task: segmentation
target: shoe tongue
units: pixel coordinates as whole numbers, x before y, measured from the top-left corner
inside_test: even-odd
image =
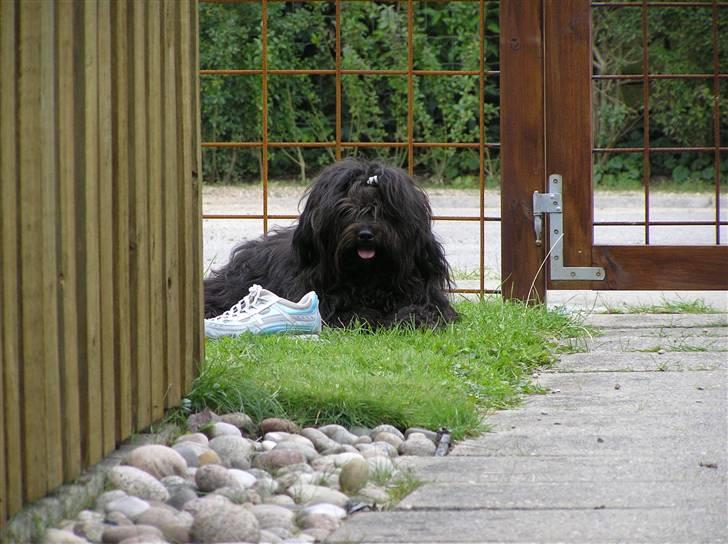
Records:
[[[369,249],[359,248],[357,251],[358,256],[362,259],[367,260],[372,259],[375,255],[375,250],[373,249]]]

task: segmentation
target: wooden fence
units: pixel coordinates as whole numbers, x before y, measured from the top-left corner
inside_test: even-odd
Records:
[[[202,353],[200,184],[197,21],[197,0],[0,0],[0,365],[0,526],[27,502],[43,496],[103,457],[122,440],[163,416],[165,408],[177,405],[190,384]]]

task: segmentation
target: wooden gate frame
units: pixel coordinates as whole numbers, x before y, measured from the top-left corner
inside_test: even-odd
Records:
[[[592,137],[591,83],[592,77],[591,40],[591,2],[586,0],[522,0],[501,3],[501,44],[502,275],[504,297],[535,301],[546,301],[546,289],[657,290],[728,290],[728,246],[593,245]],[[546,192],[546,179],[549,174],[561,174],[564,180],[563,203],[565,266],[600,266],[606,270],[606,281],[553,281],[546,278],[545,247],[536,245],[533,221],[533,192]],[[714,58],[714,81],[718,80],[718,67]],[[716,137],[715,154],[720,157],[720,143]],[[645,179],[645,192],[649,191],[649,172]],[[714,34],[717,5],[713,2]],[[645,161],[649,161],[649,150],[646,146]],[[716,165],[716,180],[719,185],[719,171]],[[716,216],[716,229],[722,224]]]

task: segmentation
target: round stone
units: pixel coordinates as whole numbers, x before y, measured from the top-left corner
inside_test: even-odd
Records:
[[[378,433],[373,436],[373,442],[385,442],[391,445],[395,448],[398,448],[403,441],[399,436],[389,432],[383,431]]]
[[[348,502],[348,497],[344,494],[338,491],[321,486],[309,484],[303,484],[290,487],[287,492],[297,503],[302,504],[329,503],[342,507]]]
[[[125,492],[119,489],[115,489],[103,493],[97,497],[95,504],[96,510],[100,512],[104,512],[108,511],[106,505],[109,503],[128,496]]]
[[[232,479],[234,483],[240,487],[245,489],[250,488],[254,486],[256,482],[256,478],[251,474],[245,471],[237,469],[229,469],[228,474]]]
[[[44,544],[85,544],[88,542],[86,539],[76,535],[70,531],[62,530],[51,528],[46,531],[43,540]]]
[[[136,448],[127,455],[125,459],[126,464],[137,468],[143,470],[158,479],[173,475],[184,475],[187,468],[187,464],[184,458],[180,454],[170,447],[159,445],[145,445]]]
[[[434,443],[437,444],[438,440],[438,433],[427,429],[416,427],[411,427],[406,430],[404,434],[406,440],[413,433],[419,433],[425,436]]]
[[[300,428],[295,423],[287,419],[279,418],[267,418],[260,422],[260,431],[264,434],[271,432],[285,432],[299,434]]]
[[[370,445],[377,450],[379,450],[382,454],[392,458],[398,457],[398,448],[396,448],[390,444],[386,442],[374,442]]]
[[[129,494],[143,499],[165,501],[169,498],[169,494],[165,487],[156,479],[148,473],[135,467],[129,466],[116,466],[109,473],[109,479],[113,485]]]
[[[233,468],[245,469],[250,468],[251,455],[255,452],[255,447],[251,440],[239,436],[227,435],[214,438],[210,442],[210,448],[216,452],[224,465]]]
[[[256,434],[256,426],[251,417],[241,412],[224,414],[220,416],[220,421],[226,423],[233,425],[247,434],[252,435]]]
[[[105,530],[102,538],[104,543],[116,544],[128,539],[136,538],[143,542],[164,542],[164,538],[162,532],[155,527],[147,525],[133,525],[131,526],[124,526],[110,527]]]
[[[218,421],[213,424],[209,432],[209,436],[213,438],[215,437],[227,435],[242,437],[242,433],[236,426],[231,424]]]
[[[192,541],[205,543],[210,542],[258,542],[260,538],[260,528],[257,519],[248,509],[232,503],[227,499],[218,495],[212,495],[192,502],[197,503],[192,506],[194,519],[190,533]]]
[[[340,525],[339,519],[323,514],[307,514],[309,515],[299,516],[298,521],[299,526],[303,529],[322,529],[328,532],[332,532],[337,529]]]
[[[203,445],[190,441],[184,441],[176,444],[171,448],[184,459],[188,467],[195,467],[199,466],[199,457],[206,452],[210,451],[210,449],[207,445]]]
[[[334,504],[326,503],[318,503],[302,508],[299,513],[299,517],[307,515],[317,514],[321,514],[333,517],[339,520],[341,520],[345,518],[347,514],[345,509]]]
[[[228,499],[233,503],[241,505],[247,503],[256,504],[260,504],[262,500],[259,494],[254,489],[245,489],[238,486],[227,486],[216,489],[213,493],[224,497]]]
[[[319,456],[313,445],[307,445],[293,441],[285,440],[280,442],[274,447],[272,451],[281,450],[292,450],[297,451],[303,454],[308,463]]]
[[[295,516],[293,511],[285,507],[271,504],[260,504],[250,507],[250,511],[255,515],[261,529],[267,529],[277,527],[291,531],[295,530],[294,521]]]
[[[282,494],[272,495],[264,499],[264,503],[276,505],[290,507],[295,505],[295,501],[290,496]]]
[[[340,445],[325,434],[319,430],[311,427],[301,430],[301,435],[311,441],[313,445],[318,452],[323,452],[330,449],[339,447]]]
[[[344,464],[339,475],[339,488],[345,493],[350,494],[354,494],[362,488],[367,482],[369,475],[369,465],[366,460],[359,458],[350,461]]]
[[[387,432],[395,435],[404,441],[405,437],[400,430],[395,427],[387,424],[383,424],[376,427],[370,432],[370,436],[374,439],[377,434],[381,432]]]
[[[353,445],[359,437],[350,432],[343,426],[335,424],[331,424],[320,427],[319,430],[336,442],[340,444]]]
[[[137,523],[156,527],[161,531],[166,539],[172,542],[189,542],[189,531],[193,521],[193,517],[188,512],[175,512],[168,508],[156,507],[151,507],[135,520]]]
[[[253,468],[259,468],[267,470],[274,470],[291,465],[305,462],[305,457],[300,451],[288,449],[275,449],[254,456],[252,464]]]
[[[195,475],[195,482],[199,490],[205,492],[210,492],[221,487],[229,486],[234,484],[232,477],[228,474],[228,469],[220,465],[206,465],[199,468]]]
[[[209,439],[205,434],[201,433],[188,433],[177,438],[174,445],[184,442],[192,442],[204,446],[208,445]]]
[[[110,502],[106,503],[106,512],[120,512],[129,519],[134,521],[145,512],[150,509],[150,504],[146,501],[134,496],[126,496]]]
[[[406,441],[402,442],[398,449],[399,454],[403,455],[426,456],[430,456],[434,455],[436,448],[435,444],[424,435],[420,433],[412,433]]]
[[[219,465],[223,463],[220,457],[215,451],[210,449],[201,453],[197,459],[197,466],[202,466],[210,464],[215,464]]]
[[[358,494],[359,498],[365,499],[374,504],[381,505],[389,503],[390,497],[386,490],[379,486],[370,483],[360,490]]]
[[[378,478],[387,478],[392,476],[397,470],[393,462],[389,457],[381,456],[375,456],[367,459],[370,475],[376,476]]]

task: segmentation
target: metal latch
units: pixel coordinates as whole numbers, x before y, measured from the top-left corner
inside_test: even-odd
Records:
[[[564,265],[564,257],[563,242],[564,238],[563,225],[562,194],[562,177],[557,174],[549,176],[549,193],[533,192],[533,203],[534,227],[536,238],[536,245],[540,246],[542,243],[544,216],[548,214],[549,218],[549,238],[550,246],[547,255],[549,259],[551,280],[606,280],[606,274],[604,269],[600,267],[568,267]]]

